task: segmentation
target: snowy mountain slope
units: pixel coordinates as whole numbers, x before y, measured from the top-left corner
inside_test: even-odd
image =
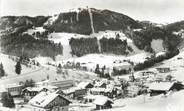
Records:
[[[4,67],[4,69],[8,76],[13,76],[17,75],[15,72],[15,68],[16,62],[9,58],[8,55],[7,55],[0,53],[0,63],[1,61]],[[39,68],[35,66],[36,67],[29,68],[24,65],[22,65],[22,70],[21,71],[22,73],[26,73],[31,72],[35,70],[38,70]]]
[[[68,63],[66,62],[69,62],[80,63],[82,67],[83,66],[87,67],[87,69],[92,70],[96,69],[95,68],[98,63],[101,69],[105,64],[106,68],[107,68],[111,69],[111,71],[114,66],[119,66],[127,64],[127,62],[122,62],[128,60],[129,60],[135,63],[135,64],[144,62],[146,59],[146,58],[151,56],[151,54],[149,53],[140,53],[135,55],[134,55],[126,57],[127,56],[121,56],[113,55],[113,54],[111,55],[107,54],[109,55],[103,54],[90,54],[77,58],[72,58],[60,61],[52,62],[54,64],[58,64],[56,65],[60,64],[63,65]]]
[[[184,68],[184,57],[183,59],[184,55],[184,51],[181,51],[180,54],[179,54],[176,56],[168,60],[162,62],[162,64],[157,66],[158,67],[167,67],[171,68],[171,72],[167,74],[169,74],[173,76],[178,80],[180,81],[184,81],[184,74],[183,76]]]
[[[124,33],[120,31],[112,31],[109,30],[105,31],[100,31],[99,33],[95,33],[90,35],[85,35],[73,33],[55,33],[57,32],[49,34],[48,39],[54,42],[55,43],[61,43],[63,47],[63,53],[62,57],[61,54],[58,58],[56,57],[57,60],[63,60],[66,59],[72,58],[70,45],[69,44],[70,39],[73,38],[79,39],[80,38],[86,38],[95,37],[99,40],[103,38],[116,38],[117,34],[119,34],[119,39],[122,40],[127,40],[128,46],[130,46],[133,50],[134,51],[129,53],[132,55],[133,54],[143,53],[144,52],[143,50],[139,50],[134,44],[132,40],[130,38],[126,37]],[[99,46],[97,47],[100,47],[100,44],[98,44]]]
[[[40,62],[41,66],[34,66],[30,68],[31,67],[26,67],[25,65],[21,65],[22,67],[21,74],[19,75],[18,76],[15,72],[15,66],[16,62],[15,62],[9,58],[8,59],[8,55],[2,54],[0,54],[0,62],[2,62],[4,67],[5,73],[6,71],[7,76],[0,79],[0,84],[7,84],[18,83],[22,81],[26,81],[28,79],[32,79],[37,82],[47,79],[49,76],[49,78],[51,81],[62,80],[66,80],[70,79],[80,81],[86,79],[92,80],[92,79],[96,78],[94,73],[90,72],[79,71],[69,70],[63,71],[67,74],[57,74],[56,71],[56,67],[52,66],[46,65],[47,63],[47,59],[49,62],[53,59],[49,58],[45,58],[39,57],[35,58],[36,61]]]
[[[149,37],[151,38],[155,37],[156,38],[161,38],[165,43],[165,36],[161,36],[164,32],[162,28],[157,26],[157,24],[153,24],[151,30],[148,24],[152,24],[148,22],[146,26],[143,22],[139,22],[123,14],[116,12],[108,10],[102,10],[91,8],[85,7],[87,8],[80,8],[74,9],[51,16],[39,16],[35,17],[21,16],[9,16],[1,17],[0,22],[0,27],[6,31],[10,33],[15,33],[16,35],[26,33],[33,36],[34,39],[46,39],[48,38],[56,43],[60,42],[63,46],[63,55],[57,55],[56,59],[64,60],[72,57],[70,53],[71,49],[67,42],[71,37],[76,38],[84,37],[97,37],[98,39],[99,53],[101,49],[99,40],[104,37],[107,38],[116,38],[117,32],[121,36],[120,39],[123,40],[127,40],[129,46],[134,49],[134,53],[129,50],[121,47],[121,49],[124,50],[119,53],[124,54],[128,52],[133,55],[133,54],[142,53],[146,48],[149,53],[150,48],[150,44]],[[163,47],[161,46],[161,42],[150,43],[157,53],[159,51],[163,51]],[[139,32],[138,37],[134,36],[128,38],[126,32],[128,28],[134,32]],[[53,59],[57,54],[61,54],[61,52],[53,52],[47,50],[46,53],[41,55],[54,56]],[[6,53],[11,54],[18,55],[17,52],[9,51],[6,50]],[[46,32],[42,35],[38,36],[32,34],[37,32],[41,33]],[[148,30],[155,31],[151,36],[149,31],[146,33],[147,28]],[[84,48],[79,55],[83,55]],[[33,55],[39,55],[35,51]],[[156,45],[154,45],[158,43],[159,43],[159,47]],[[4,33],[2,34],[8,35],[8,33]],[[114,53],[118,53],[115,49]],[[106,48],[102,48],[103,51]],[[43,51],[37,51],[41,53]],[[97,53],[98,51],[92,51]],[[116,49],[119,48],[117,45]],[[56,48],[52,51],[57,50]],[[27,44],[26,42],[22,44]],[[39,42],[43,42],[41,41],[39,40]],[[174,45],[173,47],[175,47],[175,43]],[[91,51],[87,51],[87,53]],[[34,44],[30,43],[31,45]],[[29,48],[31,47],[26,46]],[[58,53],[55,55],[53,54]],[[142,31],[145,30],[145,34],[144,31]],[[52,54],[49,53],[52,52]]]
[[[56,32],[70,32],[82,34],[86,34],[88,35],[92,33],[93,31],[96,32],[107,30],[117,30],[124,29],[128,26],[132,27],[133,28],[140,28],[141,26],[140,24],[133,19],[123,14],[122,14],[108,10],[100,10],[93,8],[78,8],[76,11],[76,9],[68,11],[69,12],[60,13],[59,15],[55,15],[50,18],[44,25],[45,28],[49,30],[52,30]]]

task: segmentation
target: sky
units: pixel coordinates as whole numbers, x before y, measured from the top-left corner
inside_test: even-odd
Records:
[[[17,15],[15,16],[24,15],[32,16],[43,15],[51,15],[66,11],[70,9],[81,7],[86,7],[86,6],[95,8],[100,9],[107,9],[119,12],[127,15],[137,20],[147,20],[158,23],[169,23],[181,20],[184,20],[184,0],[0,0],[0,16],[11,15]]]

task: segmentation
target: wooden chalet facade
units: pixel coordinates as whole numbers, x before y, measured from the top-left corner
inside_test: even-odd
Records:
[[[13,85],[8,85],[6,88],[9,93],[14,97],[17,96],[21,96],[21,92],[22,92],[23,85],[11,84]]]
[[[96,110],[108,109],[112,108],[113,101],[107,97],[103,96],[96,98],[94,102],[93,102],[96,106]]]
[[[45,92],[49,90],[45,88],[33,87],[28,87],[22,90],[22,96],[24,97],[24,101],[27,102],[35,96],[42,91],[46,91]]]
[[[55,93],[42,92],[40,93],[30,100],[29,103],[31,106],[32,111],[68,111],[69,105],[71,102],[65,98],[60,95]]]
[[[85,89],[80,89],[76,87],[74,87],[64,90],[63,91],[64,94],[70,98],[75,99],[81,99],[85,94],[86,96],[87,90]]]

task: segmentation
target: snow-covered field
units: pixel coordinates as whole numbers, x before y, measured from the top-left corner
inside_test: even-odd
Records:
[[[156,53],[163,51],[164,51],[163,44],[163,40],[159,39],[155,39],[157,40],[153,39],[151,43],[152,50],[153,48]]]
[[[15,72],[15,68],[16,62],[12,61],[14,60],[9,59],[7,55],[0,53],[0,62],[2,62],[4,67],[5,73],[6,71],[7,76],[0,79],[0,84],[7,84],[18,83],[21,81],[25,81],[28,79],[32,79],[36,81],[41,81],[47,79],[48,75],[51,81],[60,80],[76,80],[78,81],[86,79],[92,80],[92,79],[96,78],[96,74],[95,74],[91,72],[79,71],[71,70],[67,70],[63,72],[68,72],[68,74],[57,74],[56,71],[56,67],[48,65],[46,65],[47,62],[45,61],[51,61],[51,59],[50,58],[42,57],[38,57],[34,59],[38,61],[39,61],[42,66],[38,67],[36,66],[29,68],[31,67],[26,67],[25,65],[21,65],[22,67],[21,74],[19,75],[18,76]]]
[[[105,111],[183,111],[184,109],[183,103],[184,101],[184,92],[183,90],[181,91],[172,93],[166,96],[162,95],[158,95],[158,96],[151,97],[148,95],[142,95],[135,98],[120,99],[115,101],[113,107],[115,108],[111,109],[103,110]]]
[[[32,29],[28,29],[27,32],[28,34],[32,35],[33,33],[40,32],[41,33],[45,31],[46,30],[42,27],[36,27]]]
[[[63,46],[63,55],[60,55],[56,56],[56,62],[53,62],[53,64],[66,64],[68,61],[77,63],[77,62],[81,63],[88,68],[91,69],[95,68],[96,64],[98,64],[101,66],[107,65],[105,66],[110,67],[117,64],[113,64],[114,61],[119,61],[128,60],[138,63],[144,62],[146,58],[150,56],[150,54],[142,50],[139,50],[134,44],[132,40],[125,36],[125,34],[120,31],[112,31],[106,30],[108,31],[101,31],[97,33],[94,33],[90,35],[84,35],[72,33],[51,33],[49,36],[49,40],[54,41],[54,43],[61,43]],[[127,40],[128,45],[131,46],[134,51],[130,54],[127,56],[121,56],[110,54],[89,54],[78,58],[76,57],[72,57],[71,52],[70,54],[71,50],[69,43],[70,39],[73,38],[82,38],[97,37],[98,40],[102,39],[103,37],[108,38],[116,38],[117,36],[118,33],[119,35],[119,39],[123,40]]]
[[[63,60],[67,59],[72,58],[71,53],[70,54],[71,50],[69,43],[69,42],[71,38],[84,38],[97,37],[98,40],[102,39],[103,37],[108,38],[116,38],[116,36],[118,33],[120,37],[119,39],[123,40],[127,40],[128,45],[134,50],[131,54],[131,55],[133,54],[142,53],[145,51],[140,50],[134,45],[132,40],[126,37],[125,34],[120,31],[112,31],[106,30],[108,31],[101,31],[97,33],[94,33],[90,35],[86,35],[71,33],[52,33],[48,36],[49,38],[49,40],[53,41],[55,43],[61,43],[63,46],[63,55],[60,55],[58,58],[58,60]]]
[[[1,61],[4,67],[4,69],[8,75],[9,76],[13,76],[17,75],[15,72],[15,68],[16,62],[12,60],[9,58],[8,59],[8,55],[7,55],[0,53],[0,63]],[[24,73],[28,73],[33,71],[34,70],[38,70],[39,68],[35,66],[36,67],[29,68],[24,65],[22,65],[22,69],[21,72]]]
[[[78,62],[82,64],[81,65],[85,66],[90,69],[95,69],[95,68],[98,63],[100,67],[103,67],[105,65],[107,67],[113,68],[111,67],[116,66],[118,66],[126,64],[127,63],[122,61],[127,60],[129,60],[135,63],[141,63],[145,61],[147,57],[149,57],[152,55],[149,53],[142,53],[138,54],[126,57],[126,56],[111,55],[99,54],[90,54],[77,58],[72,58],[65,60],[61,61],[57,61],[56,64],[66,64],[68,61],[76,63]],[[120,61],[122,62],[119,62]],[[117,63],[114,63],[115,62]]]
[[[171,68],[171,72],[167,73],[173,76],[178,80],[180,81],[184,81],[184,73],[183,75],[184,69],[184,51],[181,51],[180,54],[179,54],[176,56],[168,60],[162,62],[162,64],[155,67],[170,67]]]

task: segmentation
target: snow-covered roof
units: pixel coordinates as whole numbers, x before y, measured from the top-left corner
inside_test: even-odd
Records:
[[[173,86],[174,82],[162,82],[158,83],[154,82],[155,83],[152,83],[148,85],[150,90],[158,90],[169,91],[169,89]]]
[[[89,82],[80,82],[77,86],[79,88],[84,89],[87,88],[85,87],[91,83]]]
[[[36,106],[41,107],[45,107],[47,105],[58,96],[59,96],[59,94],[46,92],[41,92],[38,94],[29,101],[30,104]]]
[[[63,90],[62,91],[66,94],[74,93],[77,89],[78,90],[80,89],[77,87],[71,87],[71,88]]]
[[[112,103],[114,102],[109,98],[105,96],[99,96],[98,99],[97,97],[93,103],[97,105],[103,105],[107,102],[110,101]]]
[[[34,91],[39,92],[44,88],[38,87],[28,87],[23,90],[23,91],[27,90],[30,91]]]
[[[166,51],[163,51],[156,53],[155,57],[156,56],[157,57],[162,56],[166,54]]]
[[[105,92],[105,88],[92,88],[91,91],[98,92]]]
[[[9,88],[13,88],[18,87],[22,87],[24,85],[16,84],[8,84],[4,87]]]
[[[95,87],[99,87],[103,85],[104,84],[106,84],[102,81],[96,81],[94,85]]]
[[[106,86],[105,92],[112,92],[113,88],[114,90],[114,85],[110,84]]]
[[[133,29],[133,31],[138,31],[139,32],[143,29]]]
[[[34,91],[35,91],[39,92],[44,89],[49,89],[47,90],[51,91],[58,88],[59,87],[49,85],[48,86],[34,87],[28,87],[23,90]]]
[[[44,108],[45,107],[57,97],[59,96],[62,97],[58,94],[55,93],[57,92],[51,92],[53,93],[49,92],[41,92],[38,94],[29,101],[29,105],[30,103],[31,105]],[[63,98],[65,99],[64,96]]]

